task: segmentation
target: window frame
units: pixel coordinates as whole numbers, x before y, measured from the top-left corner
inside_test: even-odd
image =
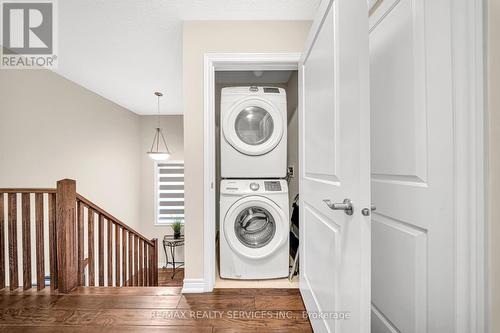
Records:
[[[159,217],[159,164],[178,164],[182,163],[184,167],[184,160],[168,160],[164,161],[154,161],[154,195],[155,219],[154,226],[170,226],[174,223],[173,221],[167,222],[160,222]],[[182,225],[186,224],[185,223],[185,215],[182,219]],[[185,191],[183,197],[185,200]]]

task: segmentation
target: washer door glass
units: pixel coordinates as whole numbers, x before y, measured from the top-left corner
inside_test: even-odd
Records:
[[[240,140],[249,145],[259,145],[269,140],[273,133],[274,127],[273,119],[269,112],[262,108],[257,106],[249,106],[240,111],[235,121],[235,131]]]
[[[268,244],[274,237],[276,230],[276,223],[270,212],[261,207],[254,206],[243,209],[237,216],[234,225],[235,233],[239,241],[246,246],[252,248],[259,248]]]

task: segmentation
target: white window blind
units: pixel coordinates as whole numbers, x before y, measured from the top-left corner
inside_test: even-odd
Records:
[[[169,224],[177,220],[181,220],[184,222],[184,161],[168,162],[158,162],[157,167],[157,224]]]

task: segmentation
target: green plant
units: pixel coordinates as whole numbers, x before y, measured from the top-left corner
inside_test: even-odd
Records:
[[[180,234],[182,226],[182,224],[183,224],[181,219],[175,219],[173,223],[171,225],[172,231],[173,229],[174,234]]]

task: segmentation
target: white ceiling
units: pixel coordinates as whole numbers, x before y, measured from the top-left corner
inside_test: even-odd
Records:
[[[55,71],[63,76],[116,103],[138,114],[155,114],[156,98],[152,93],[158,90],[164,92],[162,114],[182,114],[182,20],[305,20],[312,19],[320,0],[149,0],[65,0],[58,1],[59,13],[59,47],[58,54],[59,68]]]

